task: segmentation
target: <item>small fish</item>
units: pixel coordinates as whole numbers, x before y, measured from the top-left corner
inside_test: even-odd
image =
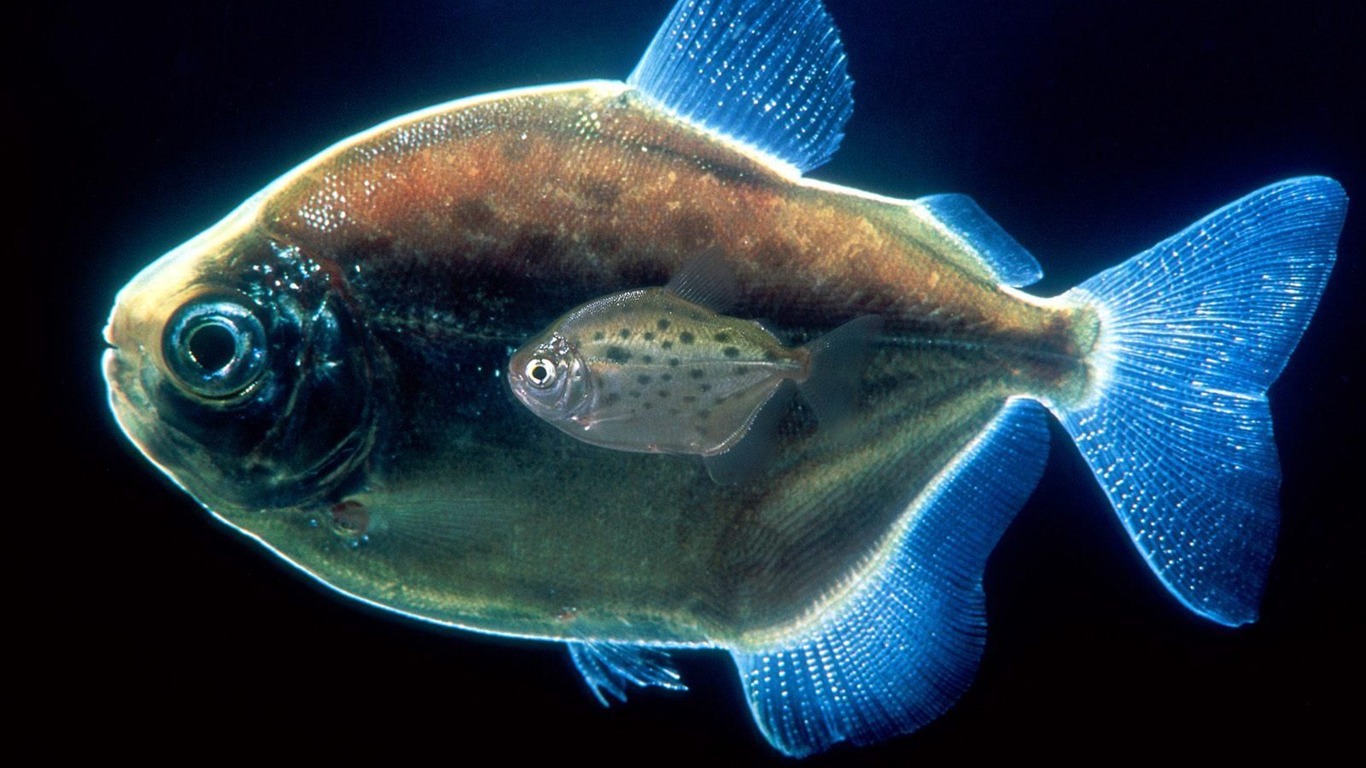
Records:
[[[105,331],[104,375],[117,424],[150,461],[220,520],[342,595],[412,618],[486,633],[564,643],[595,697],[622,699],[633,686],[683,688],[670,649],[716,647],[731,655],[756,726],[775,748],[795,756],[907,734],[944,713],[970,685],[986,639],[983,575],[989,554],[1040,478],[1048,450],[1047,412],[1072,438],[1157,581],[1196,615],[1229,627],[1255,621],[1277,539],[1279,470],[1266,393],[1297,344],[1328,280],[1348,202],[1340,184],[1322,176],[1289,179],[1255,191],[1057,297],[1022,291],[1042,276],[1038,262],[965,196],[895,199],[804,177],[836,150],[853,104],[840,38],[820,0],[680,0],[626,82],[588,81],[471,97],[398,118],[334,145],[252,196],[222,221],[148,265],[119,292]],[[753,443],[769,453],[755,482],[716,484],[689,461],[659,461],[650,449],[723,458]],[[745,293],[739,310],[683,277],[670,288],[640,288],[687,272],[700,253],[723,261]],[[525,411],[543,401],[580,440],[559,439]],[[825,427],[782,399],[799,384]],[[507,359],[561,316],[550,337]],[[729,396],[704,416],[701,395]]]
[[[515,395],[535,414],[569,434],[588,443],[624,451],[702,455],[712,478],[723,485],[736,482],[760,468],[788,399],[780,393],[793,381],[824,424],[840,422],[850,410],[871,351],[869,342],[882,323],[876,315],[858,318],[805,346],[788,348],[760,323],[723,315],[737,299],[734,276],[715,254],[707,254],[690,263],[664,287],[626,291],[588,302],[565,315],[511,356],[507,379]]]

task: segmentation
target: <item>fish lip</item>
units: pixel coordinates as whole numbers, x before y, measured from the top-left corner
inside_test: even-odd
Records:
[[[118,349],[118,344],[114,341],[113,334],[114,316],[117,311],[117,305],[116,305],[103,327],[101,333],[102,338],[107,347]]]

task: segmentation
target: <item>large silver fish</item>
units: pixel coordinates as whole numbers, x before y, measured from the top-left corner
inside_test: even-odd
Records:
[[[405,116],[342,142],[282,177],[211,228],[144,269],[120,293],[107,326],[104,366],[114,416],[145,455],[216,516],[340,593],[411,617],[485,632],[565,642],[596,694],[621,698],[630,685],[681,686],[664,653],[674,647],[722,647],[732,653],[755,721],[774,746],[793,755],[910,732],[944,712],[970,683],[984,641],[982,574],[986,558],[1042,471],[1050,410],[1074,439],[1148,564],[1176,598],[1200,615],[1229,626],[1255,619],[1276,537],[1278,469],[1265,393],[1295,346],[1327,280],[1347,203],[1340,185],[1323,177],[1294,178],[1252,193],[1059,297],[1037,298],[1018,289],[1041,276],[1037,263],[963,196],[895,200],[802,177],[834,152],[853,105],[838,36],[819,1],[685,0],[676,7],[628,81],[575,83],[475,97]],[[745,294],[728,316],[758,320],[795,346],[867,314],[883,322],[847,428],[821,430],[800,406],[784,413],[774,457],[749,483],[718,486],[698,464],[554,439],[502,380],[511,353],[574,307],[625,290],[663,283],[698,254],[715,250],[733,267]]]

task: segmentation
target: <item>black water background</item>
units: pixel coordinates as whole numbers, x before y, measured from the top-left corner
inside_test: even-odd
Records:
[[[104,406],[97,365],[102,324],[115,292],[144,263],[203,229],[270,180],[331,142],[404,112],[456,97],[523,85],[626,75],[670,3],[525,0],[293,5],[239,2],[104,4],[56,2],[26,10],[22,41],[36,49],[11,69],[21,101],[8,160],[21,169],[18,252],[25,301],[11,325],[28,354],[11,359],[12,445],[23,457],[13,474],[11,560],[18,666],[43,682],[20,690],[33,719],[83,736],[51,743],[51,749],[168,754],[179,741],[258,752],[280,741],[301,756],[353,755],[362,747],[402,760],[431,745],[458,761],[482,754],[522,760],[766,762],[774,757],[752,727],[728,659],[718,653],[681,655],[691,694],[638,693],[630,704],[603,711],[588,697],[560,648],[445,632],[381,616],[334,598],[214,523],[124,444]],[[1047,276],[1038,292],[1055,294],[1255,187],[1296,174],[1328,173],[1365,202],[1366,70],[1363,17],[1352,2],[1133,3],[829,0],[848,50],[857,106],[841,152],[816,177],[901,197],[949,191],[969,193],[1041,260]],[[994,555],[987,573],[991,639],[976,685],[952,712],[918,734],[866,750],[839,749],[819,762],[876,764],[1036,755],[1072,762],[1145,755],[1156,761],[1354,748],[1363,676],[1362,361],[1366,354],[1366,234],[1359,203],[1350,214],[1338,266],[1316,319],[1271,397],[1285,474],[1283,535],[1260,623],[1230,632],[1187,616],[1148,576],[1077,455],[1057,430],[1046,477]]]

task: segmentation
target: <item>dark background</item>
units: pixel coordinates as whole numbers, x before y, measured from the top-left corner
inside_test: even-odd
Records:
[[[35,347],[10,375],[19,398],[10,441],[27,455],[11,483],[51,502],[14,504],[22,539],[8,542],[23,618],[6,630],[28,649],[16,664],[45,682],[18,692],[35,722],[64,728],[52,750],[195,757],[236,749],[266,757],[379,755],[398,762],[432,749],[452,760],[777,761],[752,724],[728,657],[720,652],[678,653],[691,693],[643,692],[607,711],[592,701],[560,647],[446,631],[392,618],[335,597],[212,520],[133,451],[108,415],[98,369],[100,330],[117,289],[147,262],[208,226],[275,177],[334,142],[392,116],[453,98],[523,85],[626,76],[670,6],[669,0],[453,0],[406,3],[219,2],[44,3],[27,10],[22,44],[38,48],[13,68],[22,105],[9,160],[23,168],[20,252],[10,257],[31,269],[20,336]],[[1335,272],[1316,318],[1271,396],[1284,473],[1282,534],[1260,622],[1232,631],[1189,616],[1148,574],[1075,451],[1058,429],[1045,479],[993,556],[986,576],[991,632],[976,685],[947,715],[919,733],[866,749],[839,748],[810,764],[912,762],[1033,755],[1070,761],[1264,756],[1284,750],[1307,756],[1334,746],[1358,754],[1363,676],[1362,361],[1366,354],[1366,301],[1363,18],[1353,2],[982,2],[978,0],[828,0],[846,45],[857,105],[841,152],[815,177],[894,196],[967,192],[1039,258],[1047,275],[1038,293],[1056,294],[1258,186],[1300,174],[1334,175],[1354,197]],[[31,429],[27,392],[37,390],[49,429]]]

